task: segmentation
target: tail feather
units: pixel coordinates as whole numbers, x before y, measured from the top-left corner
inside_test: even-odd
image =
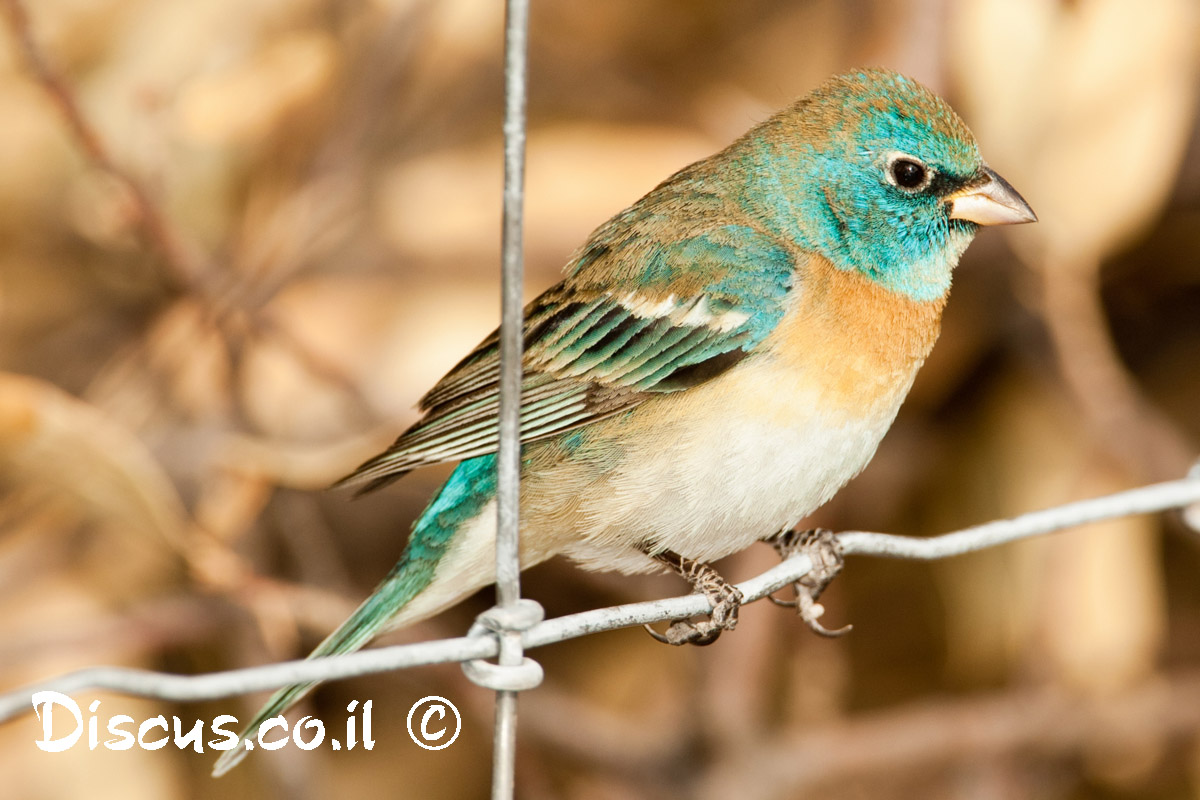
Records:
[[[412,602],[429,587],[455,535],[464,525],[478,517],[495,495],[495,455],[488,455],[462,462],[415,523],[409,542],[399,562],[355,612],[311,653],[309,659],[358,651],[384,630],[424,618],[470,594],[488,582],[490,573],[439,576],[439,586],[445,581],[454,585],[426,595],[420,602]],[[222,754],[214,766],[213,775],[220,776],[237,764],[248,752],[246,742],[254,737],[264,722],[283,713],[319,683],[312,682],[284,687],[274,694],[240,735],[236,746]]]
[[[351,653],[361,649],[386,628],[397,612],[411,601],[431,580],[433,574],[432,563],[424,570],[421,563],[404,558],[366,601],[360,605],[350,617],[313,650],[308,659]],[[219,777],[240,762],[249,751],[244,744],[256,735],[261,725],[270,719],[284,713],[319,683],[311,682],[286,686],[274,694],[239,735],[238,743],[234,748],[223,753],[214,766],[213,777]]]

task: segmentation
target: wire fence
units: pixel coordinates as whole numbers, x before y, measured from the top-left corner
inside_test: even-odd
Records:
[[[498,657],[503,647],[494,627],[479,624],[468,636],[429,642],[383,647],[346,655],[279,663],[265,666],[188,676],[127,668],[104,667],[84,669],[0,695],[0,722],[34,710],[30,698],[37,691],[77,692],[87,689],[106,689],[130,695],[182,702],[216,699],[281,687],[292,683],[332,680],[448,662],[480,665],[481,660]],[[845,554],[921,560],[943,559],[1094,522],[1184,508],[1183,518],[1200,533],[1200,469],[1195,469],[1189,477],[1071,503],[928,538],[858,531],[836,534]],[[699,593],[665,599],[603,608],[536,622],[514,633],[521,651],[597,633],[702,614],[711,610],[708,600]],[[809,572],[812,565],[807,555],[797,555],[737,586],[751,603],[794,583]],[[480,672],[466,671],[477,683]],[[515,726],[515,712],[507,724]]]
[[[698,594],[610,607],[544,620],[540,604],[520,596],[518,531],[520,447],[519,412],[521,382],[523,252],[522,247],[525,153],[526,64],[529,0],[506,0],[505,36],[504,192],[502,238],[501,390],[496,563],[497,606],[481,615],[465,637],[386,647],[339,656],[285,662],[265,666],[188,676],[128,668],[100,667],[80,670],[0,695],[0,722],[31,711],[33,694],[44,691],[70,693],[95,688],[143,697],[185,702],[217,699],[299,683],[324,681],[458,661],[471,681],[496,691],[492,785],[492,798],[513,798],[518,693],[540,685],[543,669],[525,654],[525,650],[610,630],[696,616],[712,611],[708,599]],[[1047,509],[930,538],[852,531],[835,535],[844,554],[925,560],[942,559],[1088,523],[1127,516],[1182,509],[1185,523],[1200,532],[1200,462],[1188,477]],[[813,569],[811,558],[801,553],[738,585],[748,603],[796,583]]]
[[[466,674],[477,683],[496,690],[492,785],[493,800],[512,798],[515,788],[517,691],[536,687],[541,681],[541,667],[524,657],[520,631],[542,620],[541,606],[520,599],[519,526],[520,416],[522,372],[523,208],[524,203],[526,70],[529,0],[506,0],[505,51],[504,184],[502,230],[502,315],[500,341],[499,447],[497,457],[496,607],[480,619],[498,638],[498,665],[488,668],[476,660]]]

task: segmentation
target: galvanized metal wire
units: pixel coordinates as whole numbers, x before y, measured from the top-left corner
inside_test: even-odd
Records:
[[[496,592],[499,615],[494,615],[494,632],[499,642],[499,666],[501,670],[525,669],[526,675],[534,673],[524,656],[519,628],[513,622],[520,598],[519,532],[520,413],[522,372],[523,213],[526,128],[527,45],[529,14],[529,0],[506,0],[505,51],[504,183],[502,233],[502,319],[500,331],[501,368],[497,468]],[[507,800],[514,796],[517,707],[517,690],[495,684],[496,694],[492,789],[492,800]],[[481,683],[483,666],[477,664],[475,671],[467,670],[467,676]],[[540,667],[535,674],[540,683]]]
[[[484,633],[459,638],[378,648],[351,654],[190,676],[126,668],[104,667],[84,669],[0,695],[0,722],[33,711],[32,694],[46,690],[72,693],[90,689],[104,689],[137,696],[184,702],[223,698],[303,682],[331,680],[434,664],[497,657],[501,647],[493,633]],[[1150,485],[1089,500],[1080,501],[935,537],[921,538],[855,531],[837,534],[845,554],[928,560],[955,556],[1096,521],[1200,505],[1200,474],[1186,479]],[[523,650],[606,631],[698,615],[711,610],[707,600],[697,593],[684,596],[593,610],[542,621],[519,633]],[[799,554],[753,578],[737,584],[749,603],[795,582],[812,568],[808,558]]]

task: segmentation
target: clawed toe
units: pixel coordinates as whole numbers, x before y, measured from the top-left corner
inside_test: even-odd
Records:
[[[647,624],[643,627],[655,640],[665,644],[677,646],[687,645],[706,646],[716,641],[724,629],[717,626],[706,620],[694,622],[687,620],[675,620],[667,629],[665,633],[660,633]]]
[[[851,624],[832,630],[825,627],[818,621],[826,609],[816,601],[826,587],[841,571],[843,564],[841,547],[835,535],[825,528],[798,532],[793,530],[784,531],[768,541],[784,560],[801,552],[812,561],[812,569],[795,583],[796,601],[786,601],[770,596],[771,600],[777,604],[796,608],[798,614],[809,628],[817,634],[828,637],[840,637],[853,629]]]
[[[837,629],[826,628],[820,621],[825,609],[817,600],[828,585],[842,570],[843,560],[840,544],[833,532],[823,529],[804,531],[787,530],[767,540],[784,560],[801,553],[811,560],[812,568],[793,584],[796,595],[795,601],[788,601],[768,595],[770,600],[779,605],[795,608],[798,615],[813,632],[826,637],[840,637],[853,629],[850,624]],[[687,580],[697,592],[704,594],[713,609],[707,619],[691,620],[685,619],[673,620],[663,634],[648,625],[643,626],[656,641],[677,646],[687,644],[702,646],[713,643],[724,631],[736,628],[739,608],[743,600],[742,592],[724,580],[710,565],[683,557],[671,550],[648,554]]]
[[[653,555],[658,560],[689,581],[694,588],[708,599],[712,609],[707,619],[697,620],[674,620],[664,633],[660,633],[647,625],[643,626],[656,641],[673,645],[690,644],[700,646],[708,645],[717,640],[722,632],[736,628],[739,609],[744,597],[741,591],[727,582],[709,565],[684,558],[670,551]]]
[[[815,601],[815,595],[798,583],[797,588],[797,600],[796,605],[800,617],[811,630],[819,635],[830,638],[840,637],[850,632],[853,628],[853,624],[848,624],[836,629],[828,629],[818,621],[825,611],[823,606]]]

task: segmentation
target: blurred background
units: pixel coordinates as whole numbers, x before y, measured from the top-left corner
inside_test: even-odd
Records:
[[[415,399],[498,322],[502,2],[484,0],[0,0],[0,675],[3,690],[91,664],[119,664],[194,674],[300,657],[346,616],[399,557],[411,521],[449,470],[428,469],[357,502],[323,489],[413,422]],[[1038,225],[981,233],[959,267],[940,342],[873,464],[813,520],[831,528],[930,534],[1184,474],[1200,449],[1200,7],[1192,0],[803,0],[615,0],[588,4],[534,0],[530,48],[527,294],[544,290],[589,231],[683,165],[709,154],[838,70],[880,64],[913,75],[948,97],[974,130],[986,157],[1038,210]],[[817,639],[790,611],[763,602],[744,608],[739,629],[708,648],[667,648],[630,629],[539,649],[547,683],[521,698],[517,784],[521,798],[1155,798],[1200,799],[1200,537],[1169,516],[1127,519],[930,565],[855,558],[825,596],[827,625],[855,624],[842,640]],[[164,750],[39,752],[34,716],[0,727],[0,766],[6,796],[48,798],[485,797],[489,781],[493,697],[451,665],[339,682],[312,695],[305,711],[338,726],[350,700],[374,700],[375,750],[257,753],[219,782],[207,777],[216,755]],[[589,574],[557,560],[527,573],[522,588],[554,615],[683,592],[677,578]],[[429,753],[408,740],[403,721],[410,704],[428,693],[449,697],[464,713],[464,732],[450,749]],[[261,696],[179,705],[93,692],[101,716],[250,717]],[[461,635],[493,598],[486,593],[430,622],[386,637],[392,643]],[[776,562],[761,546],[720,564],[723,575],[742,581]]]

